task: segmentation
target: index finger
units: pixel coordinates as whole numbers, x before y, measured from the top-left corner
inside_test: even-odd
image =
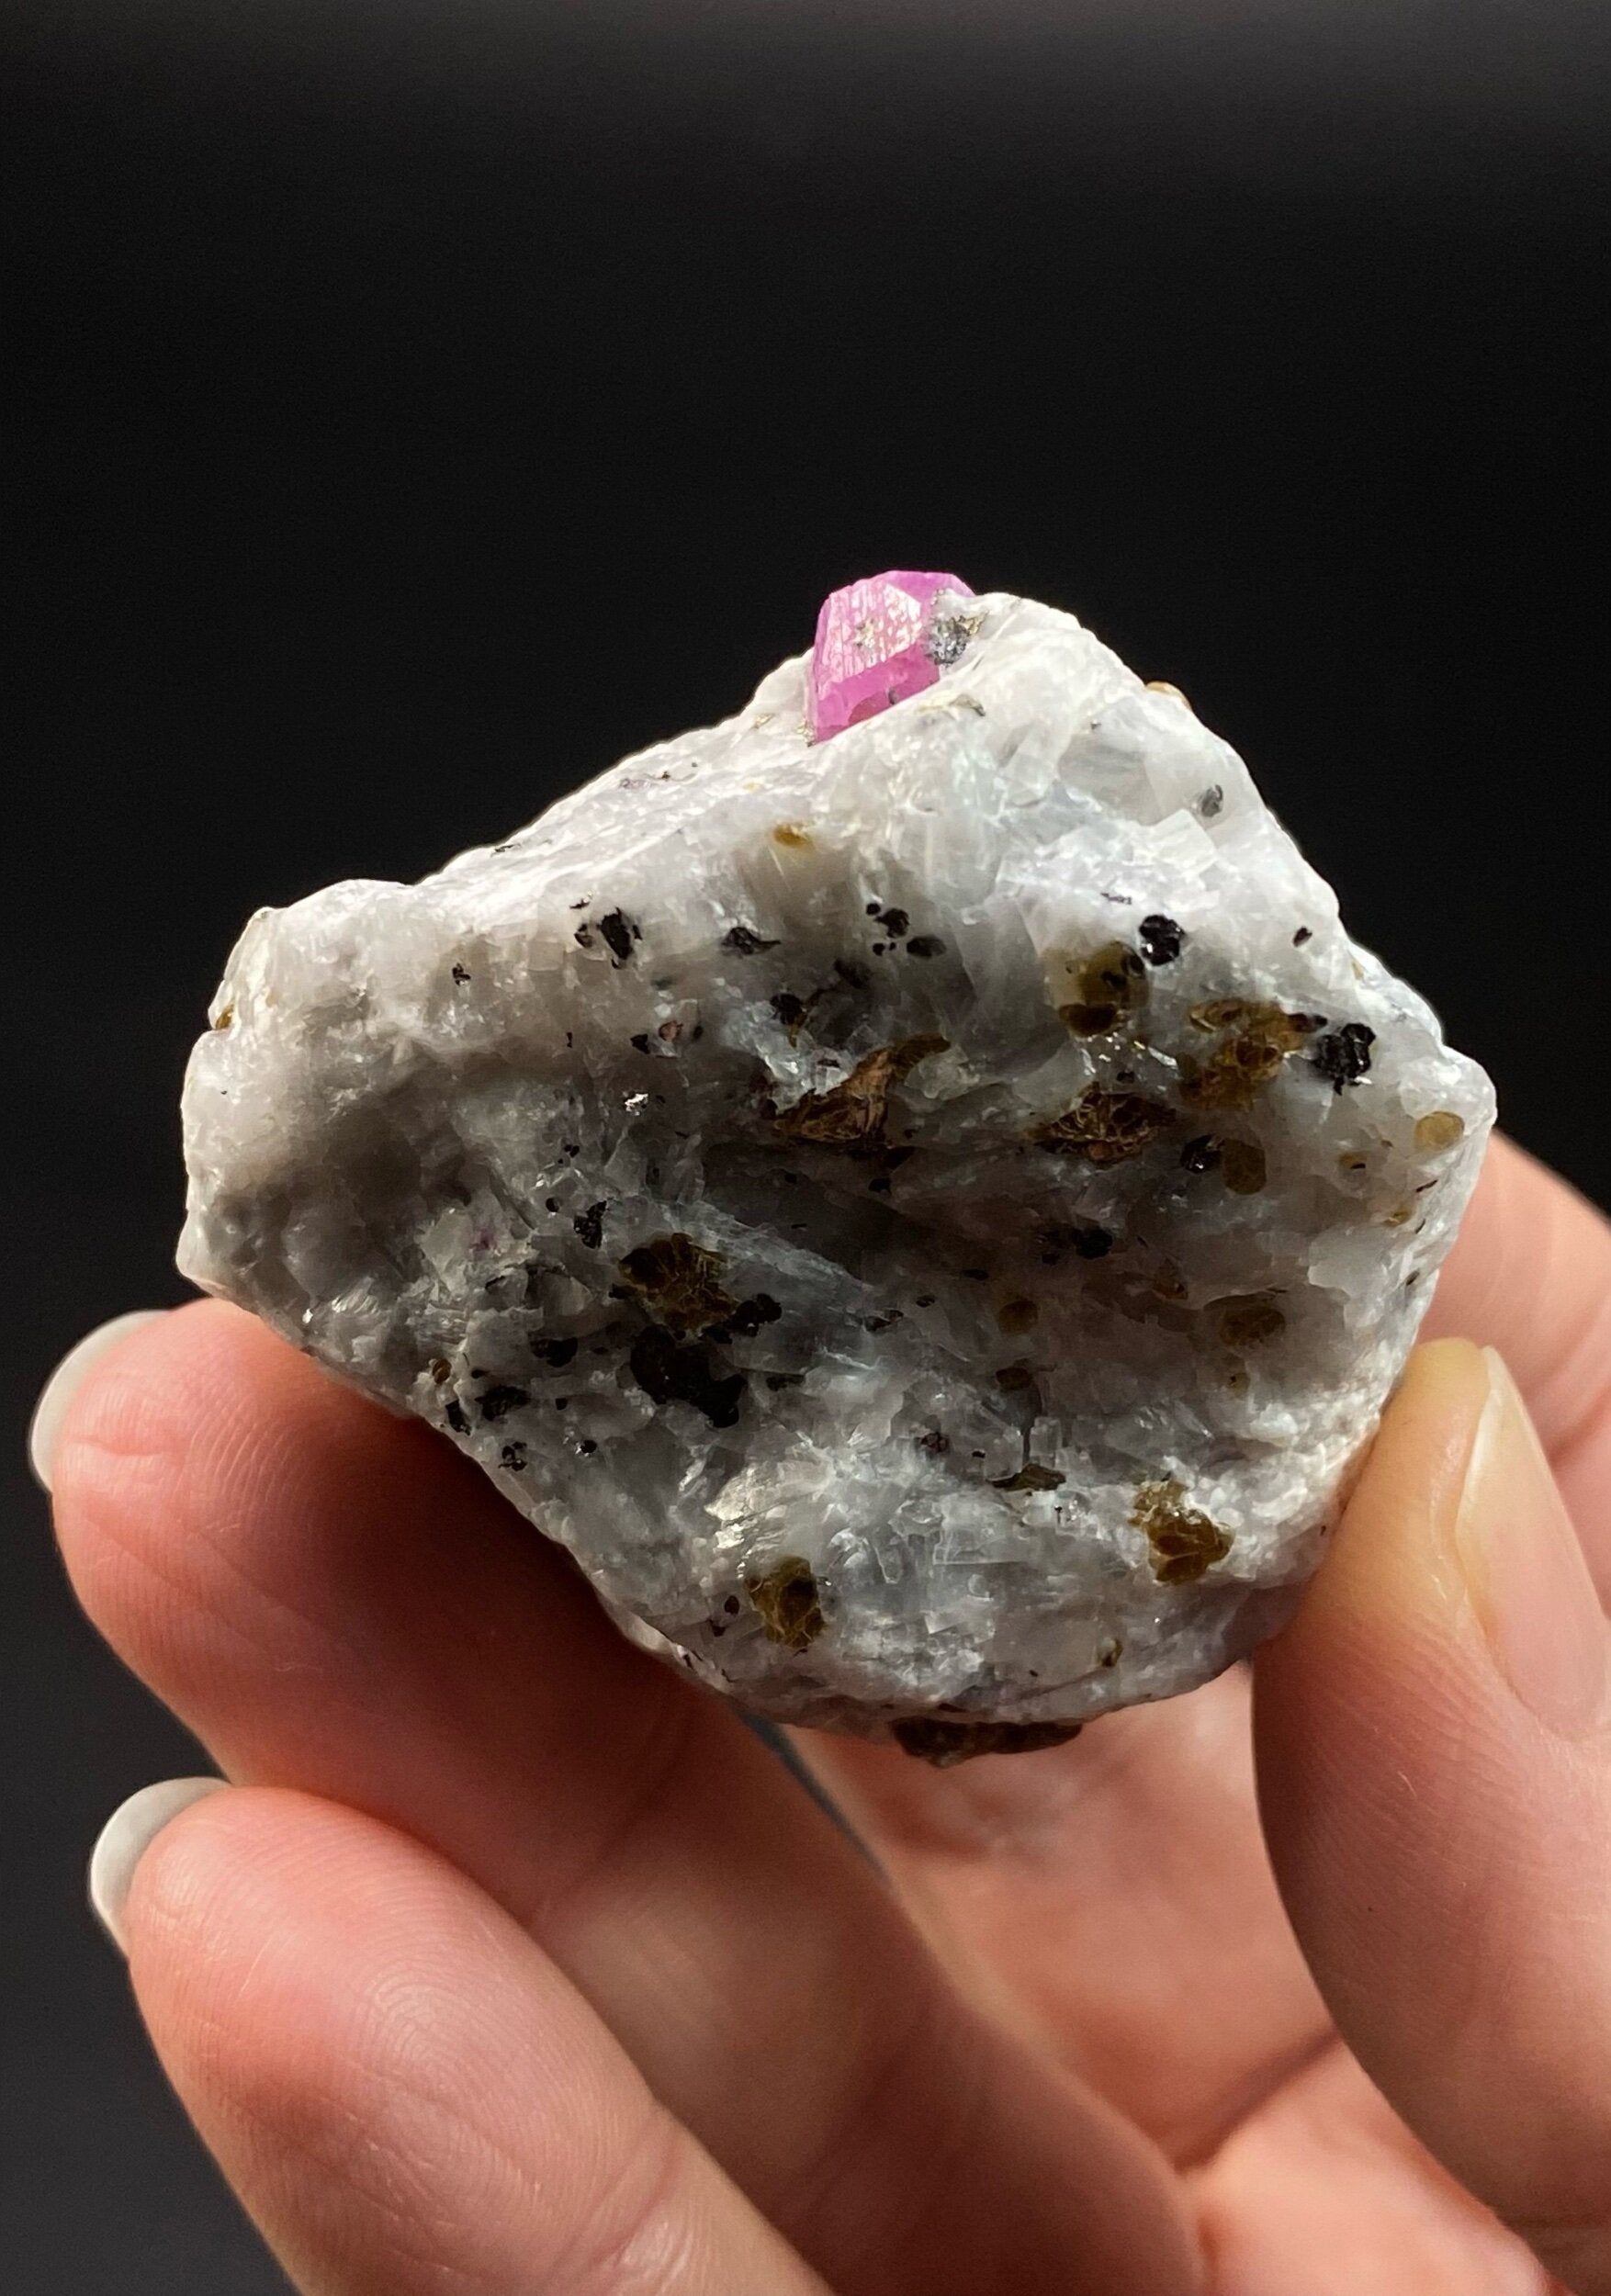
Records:
[[[1611,1607],[1611,1222],[1571,1186],[1504,1137],[1492,1141],[1481,1179],[1428,1313],[1424,1337],[1465,1337],[1500,1351],[1520,1388],[1551,1461],[1603,1595]]]

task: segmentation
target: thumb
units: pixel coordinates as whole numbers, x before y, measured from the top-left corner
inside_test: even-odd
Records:
[[[1497,1354],[1449,1340],[1414,1356],[1326,1559],[1294,1625],[1259,1655],[1255,1722],[1262,1807],[1273,1862],[1295,1929],[1343,2037],[1398,2112],[1456,2177],[1519,2232],[1578,2296],[1611,2296],[1611,1638],[1573,1528],[1519,1394]]]

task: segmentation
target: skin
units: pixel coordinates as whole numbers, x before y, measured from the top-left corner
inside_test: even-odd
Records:
[[[53,1463],[57,1525],[78,1596],[117,1650],[201,1738],[232,1784],[169,1824],[141,1860],[126,1912],[134,1988],[159,2054],[208,2145],[307,2296],[1611,2296],[1611,1718],[1551,1670],[1553,1613],[1520,1648],[1550,1573],[1524,1567],[1556,1497],[1511,1460],[1515,1527],[1471,1565],[1458,1512],[1492,1379],[1472,1340],[1502,1350],[1528,1403],[1599,1588],[1611,1591],[1611,1232],[1596,1212],[1515,1149],[1498,1142],[1432,1315],[1444,1342],[1418,1352],[1297,1623],[1245,1668],[1182,1700],[1108,1718],[1065,1748],[941,1773],[858,1742],[801,1738],[799,1750],[873,1854],[865,1856],[729,1713],[616,1637],[572,1572],[445,1444],[344,1392],[240,1312],[203,1302],[141,1329],[103,1359],[71,1405]],[[1572,1682],[1604,1663],[1606,1623],[1590,1594]]]

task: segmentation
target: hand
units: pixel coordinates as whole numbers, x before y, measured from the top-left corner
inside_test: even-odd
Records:
[[[1107,1718],[1065,1748],[936,1774],[890,1750],[815,1738],[798,1750],[884,1867],[889,1883],[729,1710],[626,1646],[573,1573],[447,1446],[345,1392],[240,1312],[198,1303],[129,1335],[84,1379],[53,1432],[49,1462],[66,1559],[89,1615],[235,1782],[174,1818],[131,1866],[130,1819],[102,1883],[153,2042],[201,2133],[307,2296],[1538,2296],[1554,2271],[1579,2296],[1611,2292],[1611,1751],[1605,1622],[1588,1572],[1611,1588],[1611,1231],[1561,1185],[1500,1143],[1435,1309],[1436,1325],[1503,1348],[1555,1465],[1552,1480],[1503,1370],[1458,1340],[1417,1356],[1299,1621],[1257,1660],[1186,1700]]]

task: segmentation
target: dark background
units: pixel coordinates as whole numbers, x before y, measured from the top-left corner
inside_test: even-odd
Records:
[[[888,564],[939,567],[1072,606],[1147,675],[1171,678],[1240,747],[1368,940],[1436,999],[1458,1041],[1494,1071],[1510,1129],[1604,1199],[1611,1165],[1591,1060],[1604,1040],[1606,666],[1591,537],[1603,353],[1611,16],[1603,0],[1134,0],[1109,5],[484,0],[95,6],[11,1],[0,36],[5,215],[10,681],[4,962],[21,1068],[7,1129],[4,1608],[4,2288],[16,2296],[253,2296],[280,2287],[147,2064],[118,1967],[82,1908],[84,1854],[121,1795],[197,1758],[75,1618],[20,1458],[27,1408],[56,1354],[100,1318],[181,1296],[169,1259],[181,1200],[175,1108],[186,1048],[243,916],[343,874],[408,877],[508,828],[629,748],[737,707],[762,670],[804,643],[827,587]]]

